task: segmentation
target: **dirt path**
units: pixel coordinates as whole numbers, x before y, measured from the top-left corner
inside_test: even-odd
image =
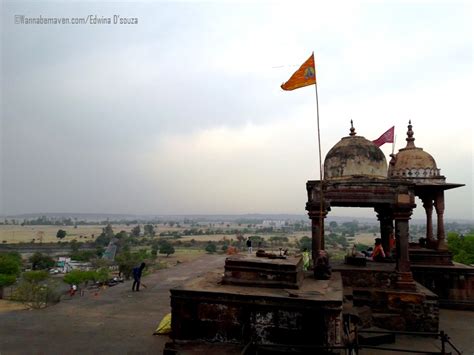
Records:
[[[91,292],[82,297],[77,297],[43,310],[6,312],[0,314],[0,355],[17,354],[160,354],[168,337],[152,335],[162,317],[170,311],[169,289],[178,285],[211,269],[223,268],[225,256],[215,255],[204,255],[198,259],[169,268],[143,278],[143,282],[149,287],[137,293],[131,292],[131,281],[99,292],[97,296]]]

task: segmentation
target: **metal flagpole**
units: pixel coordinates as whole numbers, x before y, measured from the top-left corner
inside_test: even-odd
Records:
[[[322,246],[323,237],[322,233],[322,229],[323,199],[323,184],[322,161],[321,144],[320,133],[319,110],[318,95],[316,75],[315,61],[314,60],[315,90],[316,105],[317,117],[317,128],[318,138],[319,158],[319,162],[320,184],[320,203],[319,226],[319,240],[320,244],[317,249],[320,250]],[[313,60],[314,58],[314,51],[313,53]]]

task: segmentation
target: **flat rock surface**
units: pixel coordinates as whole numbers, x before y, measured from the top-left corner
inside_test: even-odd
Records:
[[[231,256],[226,258],[226,262],[228,261],[234,263],[239,263],[243,264],[248,263],[252,264],[273,265],[283,265],[292,266],[296,267],[296,266],[301,260],[301,256],[295,257],[297,256],[289,256],[285,259],[276,258],[272,259],[267,257],[258,257],[253,254],[249,255],[249,254],[239,254]]]
[[[296,298],[320,302],[328,301],[335,302],[342,302],[343,297],[342,290],[342,281],[339,273],[333,273],[330,280],[315,280],[312,278],[306,278],[300,289],[286,289],[259,287],[251,287],[220,284],[223,275],[221,269],[213,272],[210,272],[203,276],[192,280],[178,287],[177,290],[201,291],[228,294],[238,294],[238,295],[254,297],[256,296],[274,298]]]

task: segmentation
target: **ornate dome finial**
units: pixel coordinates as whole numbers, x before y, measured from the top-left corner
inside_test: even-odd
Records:
[[[414,145],[415,138],[413,137],[414,135],[414,133],[412,129],[411,119],[410,118],[408,126],[407,137],[406,139],[407,143],[406,148],[415,148],[415,143]]]
[[[353,125],[353,121],[351,118],[351,121],[350,136],[355,136],[356,134],[355,129]]]

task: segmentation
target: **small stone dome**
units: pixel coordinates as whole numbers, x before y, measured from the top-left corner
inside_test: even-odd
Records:
[[[440,177],[440,169],[438,169],[435,159],[421,148],[416,147],[414,143],[415,138],[413,137],[414,133],[412,129],[411,120],[408,126],[407,136],[406,140],[407,144],[405,148],[400,149],[396,155],[392,155],[392,159],[388,171],[388,177],[401,178],[412,178],[416,179],[421,178],[433,178]]]
[[[387,176],[387,164],[386,159],[382,151],[372,142],[361,136],[357,136],[351,120],[351,132],[349,136],[343,138],[327,153],[324,164],[324,178],[328,180],[347,179],[360,177],[385,179]]]

